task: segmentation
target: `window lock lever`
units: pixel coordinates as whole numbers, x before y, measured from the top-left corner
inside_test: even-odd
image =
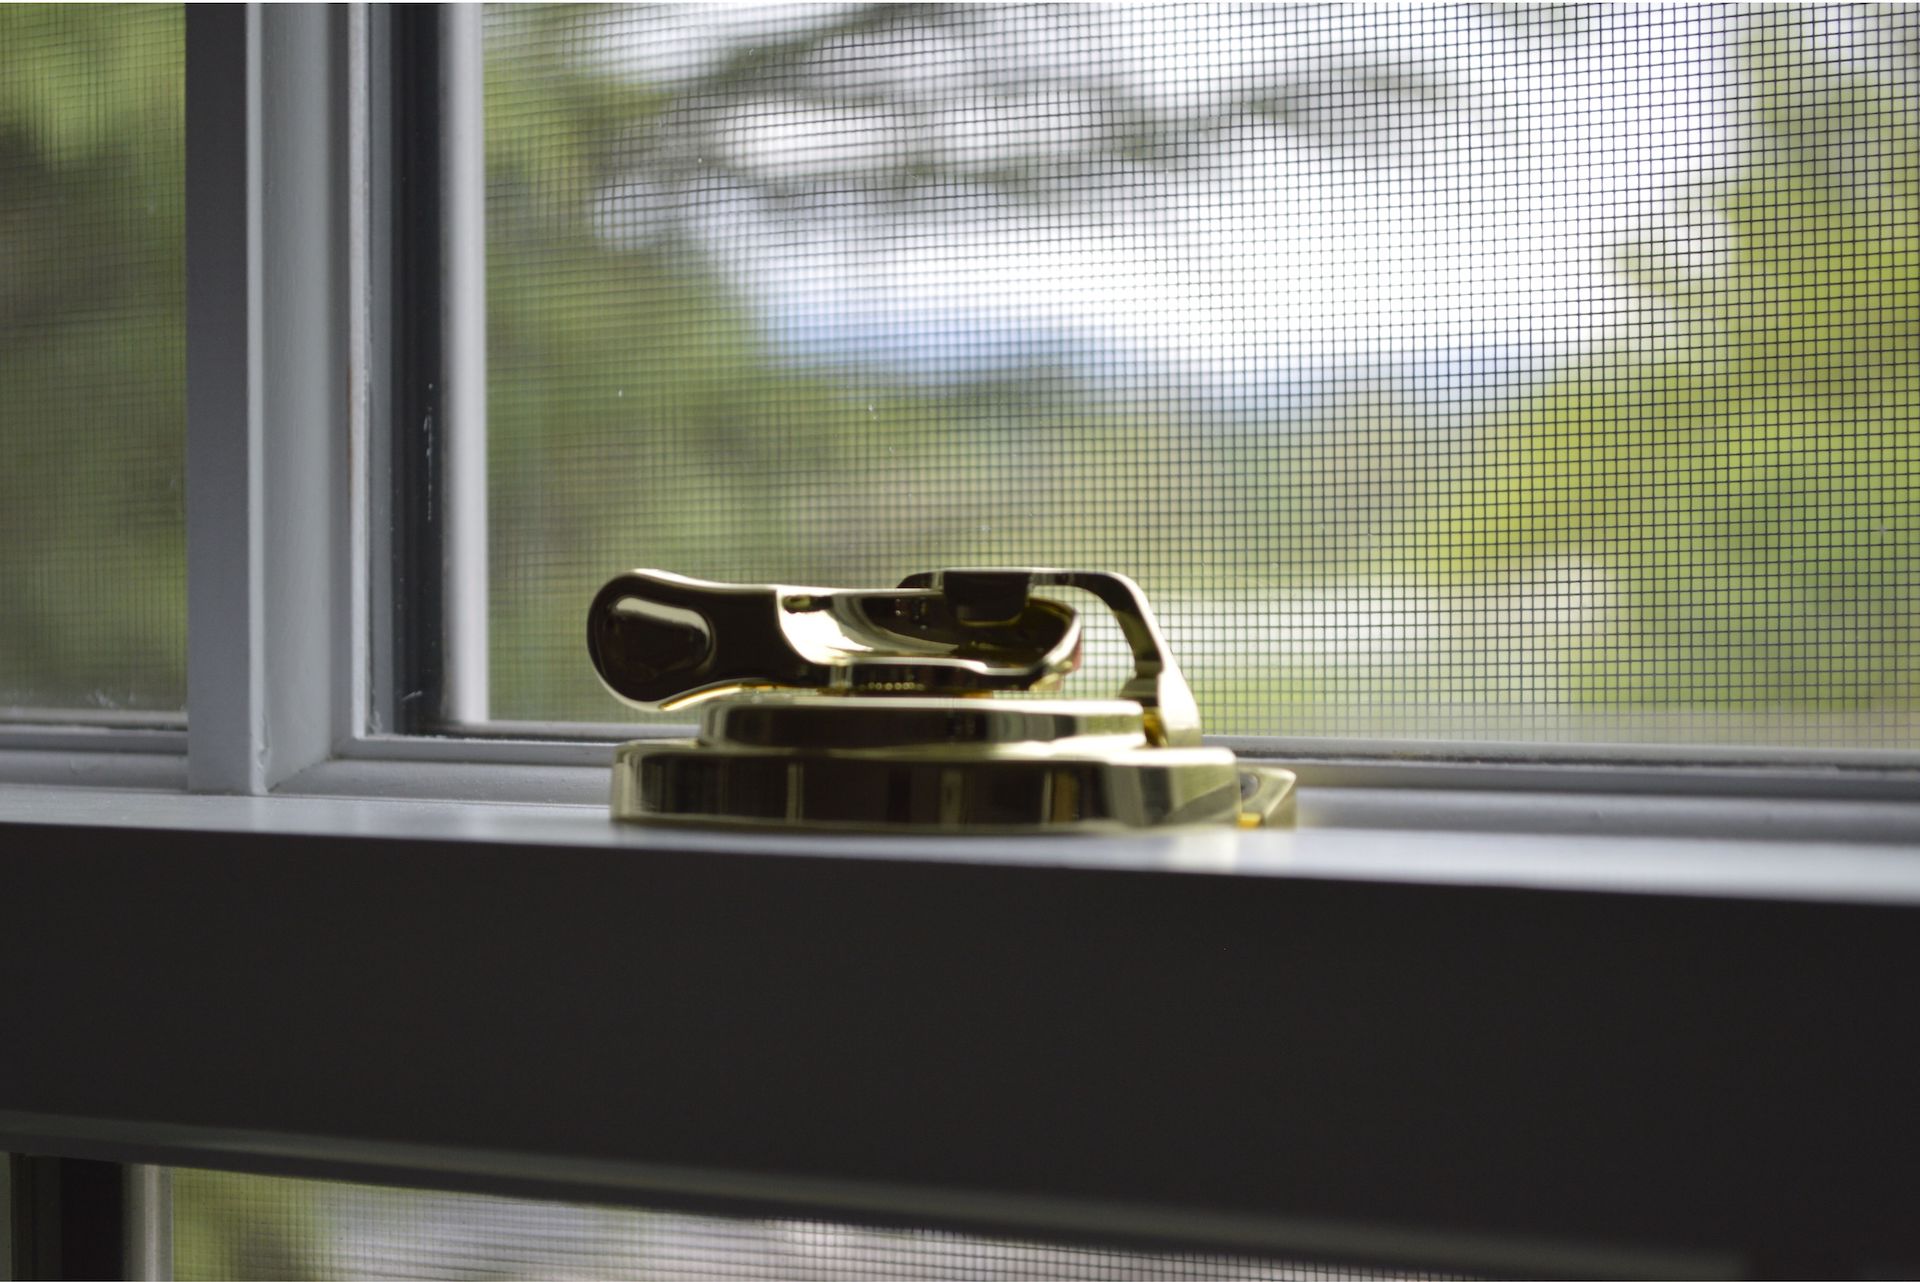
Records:
[[[655,712],[703,704],[698,736],[690,740],[640,740],[620,747],[613,768],[613,814],[618,819],[763,828],[954,832],[1114,831],[1198,824],[1270,825],[1290,822],[1293,775],[1283,769],[1239,763],[1230,750],[1202,743],[1198,708],[1140,587],[1125,576],[1106,572],[1026,568],[962,568],[914,574],[894,588],[848,589],[706,582],[656,570],[633,570],[611,579],[595,597],[588,618],[588,655],[607,690],[630,705]],[[1081,662],[1081,615],[1046,589],[1078,589],[1095,597],[1117,620],[1132,657],[1132,673],[1114,699],[1018,698],[1056,690]]]

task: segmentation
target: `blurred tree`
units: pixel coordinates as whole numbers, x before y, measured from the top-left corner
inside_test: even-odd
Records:
[[[1826,16],[1809,8],[1750,12],[1742,52],[1747,80],[1744,165],[1674,208],[1663,238],[1635,247],[1620,263],[1642,289],[1644,302],[1612,345],[1564,370],[1487,428],[1406,530],[1412,556],[1441,584],[1483,583],[1552,561],[1604,587],[1614,626],[1581,648],[1565,675],[1578,699],[1595,703],[1723,706],[1789,703],[1844,710],[1913,699],[1920,691],[1913,630],[1920,592],[1920,128],[1913,110],[1914,58],[1869,73],[1815,50],[1809,30]],[[1891,29],[1868,47],[1899,50]]]
[[[184,706],[184,223],[183,44],[180,6],[0,5],[0,361],[0,546],[0,601],[0,706],[176,711]]]
[[[1272,565],[1249,565],[1238,529],[1273,525],[1273,491],[1252,503],[1242,476],[1246,441],[1201,443],[1163,386],[1118,393],[1039,340],[983,370],[928,378],[799,355],[777,335],[743,245],[772,227],[779,239],[856,244],[841,279],[862,271],[858,244],[940,243],[961,234],[956,215],[1088,242],[1109,234],[1117,202],[1205,179],[1250,131],[1296,135],[1363,158],[1416,146],[1445,114],[1471,111],[1434,67],[1400,66],[1381,50],[1335,63],[1305,54],[1222,65],[1202,94],[1156,99],[1101,60],[1061,56],[1081,44],[1096,49],[1135,19],[1114,11],[1037,6],[845,5],[730,21],[715,11],[574,6],[494,10],[487,45],[490,440],[495,714],[516,719],[605,719],[618,711],[580,659],[580,608],[609,572],[638,561],[717,578],[877,582],[950,560],[1177,565],[1180,589],[1244,582]],[[939,344],[918,338],[920,355],[965,364],[989,337],[960,331]],[[819,127],[810,142],[782,131],[796,119]],[[1218,526],[1190,518],[1203,502]]]
[[[1442,164],[1460,126],[1499,114],[1418,45],[1351,41],[1332,57],[1275,18],[1260,56],[1221,61],[1179,92],[1144,94],[1106,59],[1061,54],[1119,39],[1121,19],[1083,8],[827,5],[766,25],[722,21],[643,77],[610,53],[638,21],[662,40],[689,20],[588,6],[496,12],[488,44],[489,316],[496,704],[503,716],[601,717],[611,709],[579,660],[577,608],[606,571],[639,558],[717,577],[882,578],[943,558],[1136,560],[1178,568],[1181,585],[1254,593],[1411,564],[1444,589],[1533,581],[1603,595],[1607,622],[1556,658],[1565,690],[1593,703],[1724,705],[1784,700],[1852,707],[1911,697],[1920,386],[1920,205],[1910,21],[1863,10],[1865,60],[1818,46],[1816,10],[1745,14],[1742,167],[1677,197],[1661,231],[1621,255],[1638,307],[1605,346],[1462,434],[1429,430],[1391,397],[1314,422],[1232,421],[1232,432],[1200,437],[1163,388],[1117,389],[1042,343],[1011,363],[945,383],[802,360],[723,247],[742,217],[791,235],[850,225],[878,239],[939,239],[954,208],[1075,236],[1103,235],[1123,201],[1208,180],[1236,139],[1284,137],[1364,165]],[[0,531],[12,553],[0,563],[0,704],[176,710],[184,700],[182,138],[178,9],[0,6],[0,406]],[[1512,39],[1584,40],[1580,22],[1520,23]],[[834,147],[792,150],[773,123],[819,124]]]

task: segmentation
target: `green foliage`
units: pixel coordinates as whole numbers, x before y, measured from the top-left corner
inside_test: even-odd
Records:
[[[0,4],[0,118],[8,132],[27,133],[42,161],[56,168],[71,168],[104,153],[125,150],[129,139],[147,135],[155,122],[179,121],[183,112],[182,40],[184,13],[180,5],[62,5]],[[145,149],[139,161],[152,175],[178,169],[180,160],[157,147]]]
[[[262,1282],[310,1279],[336,1226],[329,1221],[325,1194],[335,1186],[304,1180],[176,1167],[171,1174],[173,1251],[172,1276],[182,1279],[246,1279]]]
[[[0,443],[6,459],[0,481],[0,601],[0,703],[167,711],[184,705],[184,556],[181,496],[184,446],[184,171],[182,14],[178,6],[0,5],[0,262]]]
[[[1571,366],[1484,429],[1479,448],[1408,526],[1409,553],[1437,584],[1495,580],[1546,557],[1579,558],[1613,583],[1621,613],[1610,630],[1563,672],[1582,701],[1612,703],[1800,703],[1840,709],[1915,697],[1912,631],[1920,525],[1920,137],[1910,101],[1894,86],[1820,65],[1800,33],[1805,11],[1756,13],[1748,45],[1750,163],[1709,196],[1727,232],[1724,262],[1700,275],[1646,270],[1658,252],[1625,263],[1650,300],[1635,324],[1604,351]]]

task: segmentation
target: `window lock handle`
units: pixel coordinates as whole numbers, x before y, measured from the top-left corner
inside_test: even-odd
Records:
[[[588,616],[588,650],[594,669],[616,698],[653,712],[706,703],[696,740],[640,740],[617,751],[614,777],[615,817],[648,821],[846,829],[1033,832],[1228,823],[1253,827],[1285,822],[1290,810],[1293,774],[1276,768],[1240,765],[1229,750],[1204,744],[1197,704],[1140,586],[1122,574],[1048,568],[956,568],[912,574],[893,588],[826,588],[710,582],[642,568],[615,576],[595,595]],[[1043,701],[1006,696],[1055,690],[1082,660],[1081,615],[1047,589],[1089,593],[1115,617],[1131,652],[1132,671],[1115,698]]]

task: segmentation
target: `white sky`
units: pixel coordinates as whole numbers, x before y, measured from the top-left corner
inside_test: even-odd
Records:
[[[1211,385],[1258,384],[1286,372],[1483,350],[1568,351],[1631,323],[1641,302],[1618,270],[1622,252],[1660,240],[1662,266],[1680,275],[1709,276],[1723,260],[1727,242],[1703,191],[1742,162],[1735,9],[1605,8],[1572,40],[1525,25],[1541,11],[1275,7],[1173,6],[992,9],[989,32],[824,50],[840,84],[870,99],[857,108],[803,100],[775,83],[763,95],[699,104],[706,143],[692,182],[656,183],[642,174],[603,193],[601,220],[610,235],[646,239],[670,218],[692,233],[766,309],[773,330],[804,351],[927,375],[992,365],[1039,341]],[[668,6],[632,11],[597,55],[622,73],[683,87],[738,50],[834,21],[846,5]],[[1064,184],[1038,212],[964,186],[968,175],[1098,140],[1097,102],[1119,93],[1182,127],[1238,119],[1197,161],[1160,168],[1109,164],[1102,175]],[[858,181],[906,150],[933,157],[954,181],[906,217]],[[1446,110],[1412,111],[1405,100],[1363,91],[1382,69],[1444,78],[1458,93]],[[1873,55],[1868,31],[1843,17],[1818,28],[1830,57],[1856,63]],[[1360,158],[1313,136],[1317,111],[1333,124],[1379,131],[1381,155]],[[1258,120],[1234,105],[1284,92],[1294,127]],[[806,193],[782,204],[766,194],[784,185]]]

